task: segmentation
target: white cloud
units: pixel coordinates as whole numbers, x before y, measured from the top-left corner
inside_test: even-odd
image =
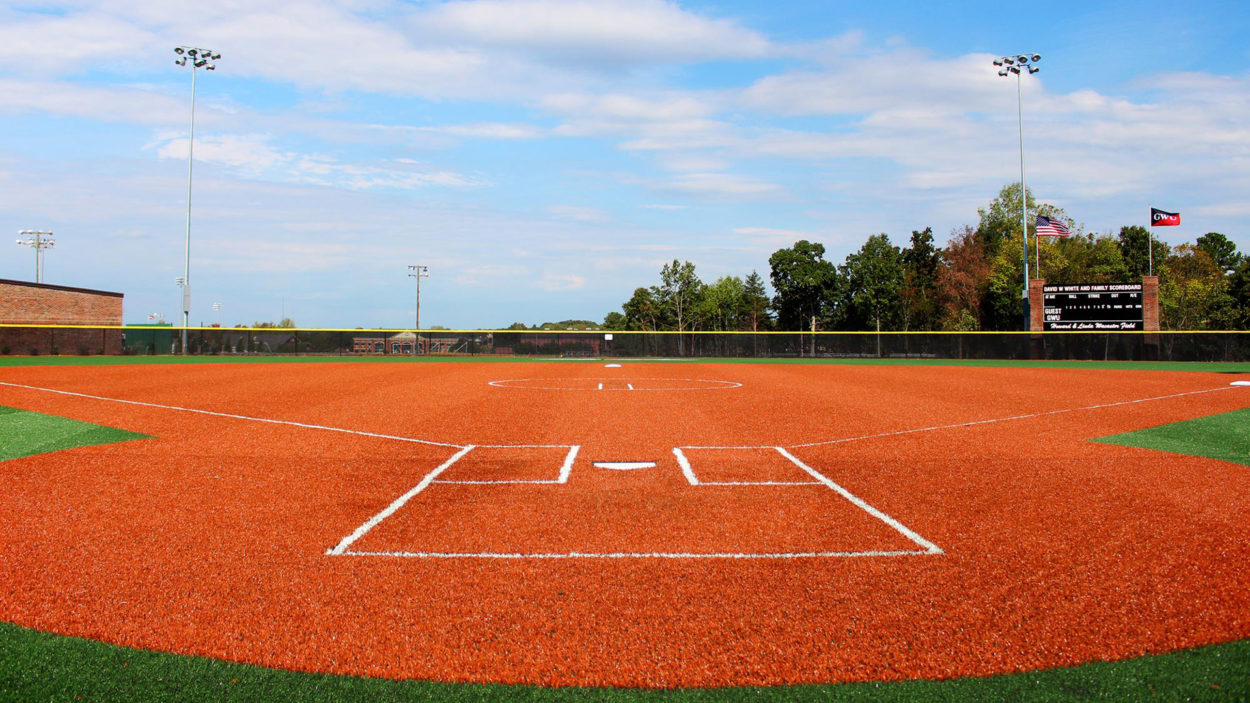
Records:
[[[84,73],[95,64],[133,59],[142,53],[139,48],[156,42],[157,35],[133,22],[93,10],[55,14],[36,12],[25,14],[9,9],[7,17],[0,13],[0,70],[18,70],[24,73]]]
[[[524,124],[488,123],[476,123],[472,124],[460,124],[431,127],[419,127],[411,129],[418,132],[427,132],[465,138],[478,138],[504,140],[533,139],[543,136],[544,130],[537,126]]]
[[[788,246],[799,240],[811,240],[815,239],[814,235],[808,232],[796,230],[762,227],[739,227],[733,229],[734,234],[742,235],[754,241],[771,245]]]
[[[780,186],[751,177],[727,173],[692,173],[678,176],[671,179],[650,184],[653,188],[699,197],[719,200],[744,198],[748,199],[764,197],[774,198],[784,193]]]
[[[123,86],[100,87],[63,82],[0,78],[0,113],[11,113],[35,111],[61,116],[70,116],[92,120],[147,125],[159,125],[185,121],[189,113],[189,105],[186,99],[178,99],[143,88]]]
[[[546,209],[554,218],[584,223],[598,223],[605,222],[611,219],[605,212],[593,208],[565,205],[553,205]]]
[[[217,134],[197,137],[195,144],[195,160],[225,166],[251,178],[341,187],[356,190],[380,188],[410,189],[428,186],[481,186],[481,181],[450,171],[429,169],[413,159],[397,158],[377,164],[345,163],[331,156],[280,150],[272,145],[270,135]],[[188,153],[186,136],[164,134],[155,142],[158,158],[185,160]]]
[[[556,274],[548,273],[543,276],[537,284],[540,289],[552,292],[577,290],[585,287],[587,283],[587,279],[583,276],[572,274]]]
[[[680,8],[676,3],[653,0],[478,0],[474,2],[453,2],[437,5],[418,19],[429,32],[463,41],[467,39],[495,49],[521,51],[557,61],[601,65],[623,65],[699,61],[730,58],[755,58],[769,53],[769,42],[761,35],[730,20],[708,18]]]

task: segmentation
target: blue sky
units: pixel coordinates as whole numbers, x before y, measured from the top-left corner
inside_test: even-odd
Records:
[[[184,3],[165,0],[14,2],[0,9],[0,220],[10,229],[55,230],[58,247],[46,254],[45,282],[124,292],[126,321],[179,320],[185,220],[190,71],[173,65],[175,45],[208,47],[223,54],[216,71],[198,73],[191,265],[193,325],[293,319],[303,327],[412,325],[414,288],[407,264],[431,267],[422,285],[422,325],[491,327],[574,318],[603,319],[673,258],[694,261],[703,280],[767,271],[769,254],[802,238],[822,242],[837,263],[877,231],[903,245],[912,230],[930,227],[943,242],[1019,174],[1014,80],[999,79],[990,60],[1002,53],[1038,52],[1042,72],[1023,81],[1027,181],[1037,198],[1063,207],[1088,232],[1146,223],[1149,205],[1182,212],[1184,225],[1160,232],[1173,245],[1218,230],[1250,252],[1250,24],[1245,3],[1003,3],[663,2],[659,0],[411,2],[380,0]],[[0,256],[0,278],[33,280],[33,251],[11,242]]]

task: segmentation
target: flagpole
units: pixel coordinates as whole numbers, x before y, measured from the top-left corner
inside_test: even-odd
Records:
[[[1154,224],[1153,219],[1153,206],[1152,208],[1152,220],[1147,228],[1148,236],[1148,260],[1149,264],[1148,266],[1149,276],[1153,276],[1153,244],[1152,240],[1153,232],[1152,232]]]

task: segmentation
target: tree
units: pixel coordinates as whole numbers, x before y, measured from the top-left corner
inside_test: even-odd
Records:
[[[981,305],[982,315],[982,329],[993,330],[1020,330],[1023,325],[1023,294],[1024,290],[1023,271],[1023,242],[1015,240],[1006,240],[1001,245],[996,255],[989,263],[989,275]]]
[[[682,263],[675,259],[661,268],[660,303],[675,320],[677,332],[681,333],[686,331],[693,311],[702,292],[703,285],[695,272],[695,265],[688,261]],[[679,355],[684,355],[684,347],[683,336],[678,334]]]
[[[977,230],[978,240],[984,249],[987,260],[994,261],[1002,242],[1012,240],[1019,242],[1023,245],[1021,232],[1017,228],[1021,226],[1021,186],[1019,182],[1005,185],[986,208],[978,209],[980,220]],[[1048,203],[1038,203],[1034,198],[1032,192],[1026,189],[1025,193],[1027,212],[1025,220],[1026,232],[1035,232],[1036,215],[1044,216],[1054,219],[1060,219],[1071,225],[1072,220],[1063,209]]]
[[[761,325],[767,325],[771,320],[769,312],[769,301],[762,277],[754,269],[744,282],[744,305],[746,312],[747,320],[752,331],[759,331]]]
[[[943,329],[966,331],[981,329],[981,303],[987,284],[989,265],[974,229],[966,225],[962,230],[952,230],[952,237],[942,255],[942,264],[938,271],[937,282],[937,291],[941,312],[941,325]]]
[[[1229,293],[1228,282],[1212,257],[1197,245],[1181,244],[1166,259],[1160,271],[1160,309],[1161,325],[1164,329],[1183,330],[1228,328],[1236,316],[1233,298]]]
[[[911,235],[911,245],[902,252],[904,272],[902,285],[899,292],[903,329],[933,329],[938,317],[938,307],[936,294],[938,274],[942,260],[941,253],[933,245],[934,240],[931,227],[921,231],[913,231]]]
[[[1169,248],[1167,244],[1155,238],[1150,230],[1140,225],[1122,227],[1118,236],[1121,253],[1129,278],[1136,279],[1149,274],[1152,258],[1156,274],[1169,253]]]
[[[1229,293],[1232,299],[1234,315],[1232,322],[1233,328],[1240,329],[1250,329],[1250,257],[1243,257],[1242,264],[1228,277],[1229,287]]]
[[[658,294],[658,289],[654,288],[639,287],[635,289],[633,296],[622,306],[626,322],[627,329],[632,330],[655,331],[661,328],[664,315]]]
[[[1236,244],[1228,239],[1224,234],[1216,232],[1210,232],[1197,239],[1196,245],[1207,253],[1222,272],[1230,273],[1236,270],[1244,257],[1237,252]]]
[[[706,286],[700,299],[700,318],[713,330],[733,330],[738,328],[745,313],[745,287],[741,279],[735,276],[725,276]]]
[[[778,250],[770,256],[770,278],[775,294],[773,306],[782,327],[791,330],[803,330],[808,328],[813,319],[824,318],[830,310],[832,298],[837,286],[838,276],[834,265],[823,258],[825,249],[822,244],[799,240],[791,248]]]
[[[620,331],[628,329],[628,321],[625,315],[620,312],[613,311],[607,314],[602,325],[603,330],[616,331]]]
[[[858,252],[848,255],[842,268],[842,277],[845,282],[844,295],[851,311],[851,318],[856,327],[868,322],[880,333],[883,323],[888,327],[899,314],[900,302],[899,293],[904,281],[904,263],[901,251],[890,243],[888,235],[883,233],[870,236]]]
[[[1062,238],[1053,243],[1042,243],[1042,269],[1037,273],[1050,284],[1104,283],[1126,282],[1130,279],[1117,241],[1113,236],[1088,234]]]
[[[522,322],[514,322],[508,326],[505,330],[510,331],[523,331],[528,329],[527,325]]]

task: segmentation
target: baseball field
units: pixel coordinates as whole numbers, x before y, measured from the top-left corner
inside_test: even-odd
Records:
[[[74,691],[96,697],[158,679],[204,698],[255,695],[478,698],[778,696],[976,699],[992,691],[1044,691],[1060,700],[1106,690],[1113,696],[1250,696],[1250,550],[1245,517],[1250,511],[1250,364],[864,364],[578,360],[370,363],[330,360],[277,363],[60,363],[12,358],[0,364],[0,622],[0,694],[40,699]]]

